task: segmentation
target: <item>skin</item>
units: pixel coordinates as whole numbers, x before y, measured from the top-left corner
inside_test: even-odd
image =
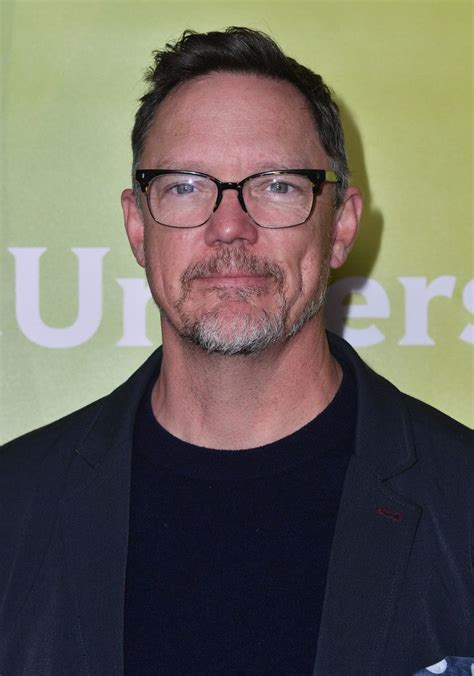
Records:
[[[251,324],[266,314],[274,317],[285,303],[285,330],[289,330],[310,302],[319,295],[327,277],[328,266],[336,269],[344,263],[355,238],[362,207],[361,193],[354,186],[347,189],[342,206],[335,210],[333,186],[325,184],[309,222],[296,227],[277,230],[258,228],[239,206],[236,191],[224,191],[222,204],[205,225],[192,229],[175,229],[159,225],[151,217],[144,199],[139,210],[132,190],[126,189],[121,196],[127,234],[137,262],[146,269],[149,286],[162,314],[163,365],[153,391],[152,404],[156,418],[171,434],[191,443],[210,448],[234,450],[258,447],[293,433],[319,414],[333,398],[341,381],[341,369],[330,353],[320,311],[290,339],[282,339],[256,354],[231,356],[206,352],[180,335],[184,325],[209,313],[217,317],[222,331],[230,336],[243,316]],[[224,181],[238,181],[255,172],[283,168],[331,168],[331,163],[321,145],[305,99],[291,84],[251,75],[216,73],[187,82],[173,91],[159,107],[138,166],[142,168],[186,169],[205,172]],[[284,275],[280,281],[259,271],[250,273],[239,251],[275,265]],[[230,262],[215,272],[206,264],[224,254]],[[183,273],[202,263],[201,274],[184,285]]]

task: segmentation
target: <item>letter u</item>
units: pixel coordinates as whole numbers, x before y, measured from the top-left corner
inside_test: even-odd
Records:
[[[47,348],[68,348],[77,346],[89,340],[99,328],[102,317],[102,261],[109,248],[71,248],[78,261],[78,311],[76,319],[72,325],[60,328],[48,326],[42,320],[40,314],[40,259],[46,250],[46,247],[9,247],[9,252],[15,257],[15,288],[16,300],[15,305],[17,322],[24,335],[33,343]]]

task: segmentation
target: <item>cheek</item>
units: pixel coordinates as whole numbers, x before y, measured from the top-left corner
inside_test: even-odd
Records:
[[[288,285],[288,290],[291,295],[295,294],[302,295],[311,295],[319,287],[319,283],[323,272],[327,266],[329,247],[327,242],[324,238],[313,232],[313,237],[301,245],[299,255],[294,256],[289,272]]]
[[[301,293],[306,295],[308,294],[312,294],[319,284],[323,262],[321,252],[312,251],[307,253],[307,254],[303,259],[301,265]]]
[[[157,238],[155,233],[151,232],[145,234],[145,265],[148,282],[154,297],[159,298],[160,302],[166,301],[167,299],[172,300],[175,295],[179,293],[181,283],[180,282],[181,275],[186,265],[182,256],[178,259],[176,252],[180,250],[179,245],[178,238],[173,238],[167,237]]]

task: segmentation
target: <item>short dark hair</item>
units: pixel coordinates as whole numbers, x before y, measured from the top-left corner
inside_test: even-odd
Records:
[[[137,167],[148,133],[160,104],[175,87],[194,78],[214,72],[224,72],[249,73],[291,83],[303,94],[309,103],[321,144],[332,161],[334,170],[340,178],[336,191],[336,205],[340,204],[349,179],[343,131],[338,108],[321,76],[284,54],[276,42],[263,32],[243,27],[230,27],[223,31],[213,31],[203,34],[187,29],[176,43],[167,43],[164,49],[153,52],[154,64],[146,71],[144,80],[149,84],[147,92],[140,99],[141,104],[136,114],[132,134],[133,170]]]

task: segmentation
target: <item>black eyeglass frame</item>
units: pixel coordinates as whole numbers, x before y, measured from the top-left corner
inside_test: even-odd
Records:
[[[313,213],[317,196],[320,192],[324,183],[337,183],[341,180],[334,171],[321,169],[285,169],[260,172],[251,175],[238,182],[224,182],[212,176],[202,172],[183,170],[155,169],[136,169],[135,178],[146,197],[148,209],[154,221],[167,227],[186,229],[200,227],[205,224],[220,205],[224,190],[236,190],[238,194],[239,205],[258,227],[280,229],[301,225],[307,222]],[[294,174],[307,177],[311,181],[313,188],[313,200],[309,214],[303,221],[289,226],[264,226],[255,221],[247,209],[243,195],[243,187],[249,180],[260,177],[284,175],[282,174]],[[213,209],[206,220],[197,225],[189,226],[172,226],[168,224],[162,223],[155,218],[150,207],[148,187],[152,180],[158,176],[166,174],[178,174],[201,177],[211,180],[217,187],[217,196]]]

